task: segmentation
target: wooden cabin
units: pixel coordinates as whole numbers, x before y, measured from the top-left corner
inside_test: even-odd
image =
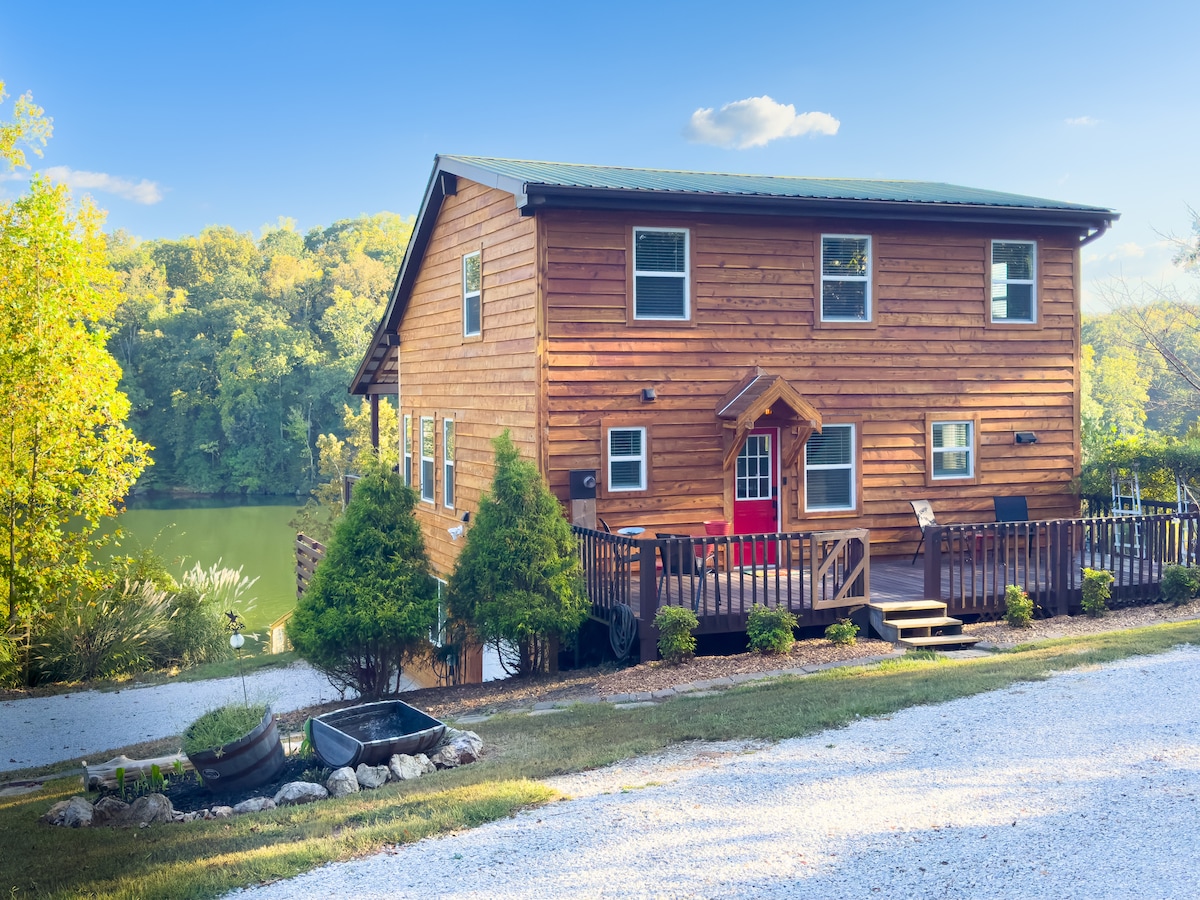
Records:
[[[1031,519],[1077,515],[1071,481],[1080,468],[1080,249],[1118,218],[1112,210],[938,183],[710,174],[439,155],[389,305],[350,388],[355,395],[399,397],[402,471],[421,496],[420,515],[433,565],[443,575],[452,569],[460,536],[492,476],[492,438],[506,428],[564,503],[595,474],[595,512],[611,526],[700,535],[707,520],[726,520],[736,534],[868,528],[873,556],[911,555],[920,537],[910,500],[931,500],[940,522],[991,522],[994,495],[1025,495]]]

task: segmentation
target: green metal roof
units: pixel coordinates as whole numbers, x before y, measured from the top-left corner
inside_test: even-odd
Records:
[[[443,169],[520,194],[536,193],[538,188],[560,188],[578,191],[629,192],[727,197],[954,205],[1016,209],[1076,211],[1114,216],[1109,209],[935,182],[733,174],[633,168],[448,155],[437,158]]]

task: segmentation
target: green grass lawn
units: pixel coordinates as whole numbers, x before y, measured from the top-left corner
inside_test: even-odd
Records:
[[[955,661],[909,657],[869,667],[837,669],[801,678],[782,678],[745,685],[707,698],[680,697],[653,707],[619,710],[605,704],[580,705],[548,717],[498,716],[474,728],[485,741],[486,756],[476,764],[337,800],[216,821],[133,829],[60,829],[36,822],[53,802],[80,793],[79,777],[57,779],[37,793],[0,799],[0,831],[5,846],[0,858],[0,887],[16,897],[201,898],[217,896],[233,888],[288,877],[330,861],[346,859],[427,836],[490,822],[557,797],[539,778],[601,766],[687,740],[785,739],[843,726],[857,718],[887,714],[914,705],[937,703],[1005,687],[1015,682],[1041,680],[1057,672],[1200,643],[1200,623],[1189,622],[1031,644],[984,659]]]

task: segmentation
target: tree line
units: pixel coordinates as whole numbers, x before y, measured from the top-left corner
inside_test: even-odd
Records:
[[[131,403],[129,425],[139,437],[153,445],[153,464],[137,482],[140,489],[204,493],[292,494],[309,492],[320,481],[318,437],[342,431],[349,383],[378,322],[411,233],[413,220],[382,212],[299,233],[289,219],[264,229],[258,239],[225,226],[206,228],[199,236],[139,242],[118,231],[108,239],[108,253],[123,299],[109,322],[109,347],[124,372],[120,385]]]

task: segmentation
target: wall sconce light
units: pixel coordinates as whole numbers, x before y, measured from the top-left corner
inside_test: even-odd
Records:
[[[1037,443],[1038,438],[1035,432],[1015,432],[1015,444],[1032,444]]]
[[[656,400],[656,390],[652,387],[647,388],[643,388],[641,392],[641,398],[642,402],[652,402]]]
[[[470,511],[464,511],[461,517],[461,521],[464,523],[469,523],[471,515]]]

